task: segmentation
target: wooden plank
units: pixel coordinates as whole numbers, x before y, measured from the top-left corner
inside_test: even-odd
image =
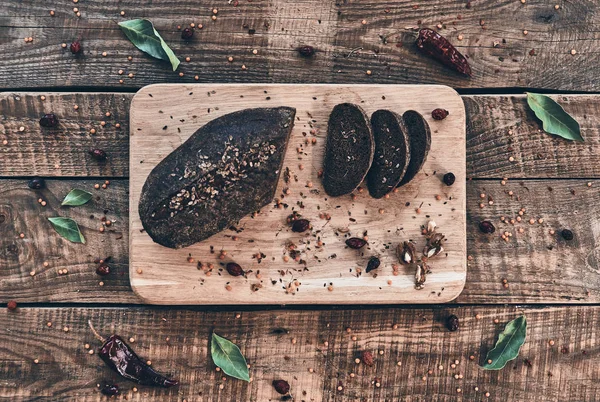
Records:
[[[1,93],[0,98],[0,176],[28,176],[32,175],[51,176],[128,176],[129,107],[131,94],[63,93]],[[54,129],[42,128],[39,124],[39,118],[47,113],[53,113],[59,118],[59,125]],[[88,150],[97,148],[104,150],[109,157],[105,162],[99,162],[90,157]]]
[[[457,303],[600,303],[600,231],[598,227],[600,184],[597,180],[589,188],[586,180],[526,180],[523,185],[511,179],[505,187],[498,181],[481,180],[467,182],[467,252],[473,259],[468,262],[466,286]],[[47,181],[48,189],[41,193],[49,203],[44,209],[37,204],[38,193],[28,190],[24,180],[0,180],[0,231],[0,303],[13,299],[22,302],[72,302],[141,303],[129,287],[127,236],[128,181],[113,181],[108,190],[99,191],[102,200],[88,206],[58,210],[59,201],[72,188],[88,188],[94,181],[69,180]],[[73,217],[82,225],[88,242],[86,246],[77,246],[59,238],[44,219],[53,215],[55,210]],[[105,204],[111,208],[108,216],[117,220],[113,227],[118,232],[101,234],[95,230]],[[103,278],[96,276],[94,259],[111,255],[115,273]],[[490,219],[498,229],[494,235],[483,235],[478,228],[478,221]],[[521,208],[525,208],[524,222],[514,226],[500,223],[500,217],[515,218]],[[567,242],[557,233],[563,228],[568,228],[574,232],[574,240]],[[492,197],[495,204],[479,208],[481,192]],[[506,229],[514,234],[507,244],[499,237]],[[528,225],[531,218],[544,220],[543,224]],[[69,275],[57,275],[57,269],[68,269]],[[509,287],[503,288],[502,279],[507,279]],[[28,275],[33,269],[38,273],[33,278]],[[22,232],[27,236],[22,240],[16,237]],[[42,267],[45,260],[51,262],[48,268]],[[95,214],[96,220],[89,220],[89,214]],[[506,191],[513,191],[514,197],[507,196]],[[555,235],[549,235],[549,229],[555,229]],[[125,238],[116,240],[119,232]],[[106,286],[97,285],[103,280]],[[522,226],[523,234],[517,231]]]
[[[444,86],[286,85],[237,85],[227,84],[181,85],[166,84],[146,87],[134,97],[131,108],[130,249],[130,275],[133,289],[145,302],[153,304],[353,304],[359,298],[373,304],[440,303],[452,300],[463,290],[466,271],[465,196],[465,123],[463,102],[453,89]],[[296,108],[296,118],[282,166],[291,173],[287,184],[283,174],[277,184],[276,195],[283,205],[282,209],[273,203],[262,208],[256,217],[248,216],[236,224],[236,230],[226,230],[192,246],[176,250],[159,245],[144,231],[138,212],[141,190],[150,172],[169,154],[189,138],[198,128],[222,116],[245,108],[288,106]],[[378,109],[389,109],[401,114],[410,109],[418,111],[425,116],[432,130],[431,150],[421,172],[407,185],[386,199],[373,199],[366,191],[342,197],[330,197],[324,192],[318,172],[322,170],[329,115],[334,106],[346,102],[359,104],[369,116]],[[421,231],[431,218],[447,238],[442,255],[428,261],[432,270],[423,289],[415,289],[415,268],[399,267],[396,251],[399,242],[413,239],[420,253],[426,243]],[[312,223],[312,230],[299,234],[291,231],[287,218],[294,211]],[[245,277],[233,278],[221,267],[232,260],[251,272]],[[357,252],[346,247],[344,241],[351,237],[362,237],[367,232],[369,245]],[[443,105],[451,114],[442,122],[432,120],[430,111]],[[381,267],[368,275],[364,270],[372,255],[381,259]],[[446,186],[440,178],[450,170],[458,178],[452,187]],[[288,248],[293,243],[301,261],[295,262]],[[195,269],[198,261],[216,268]],[[227,253],[226,260],[219,256],[219,249]],[[196,259],[193,265],[188,261],[189,255]],[[330,219],[323,219],[324,212],[330,215]],[[422,209],[421,216],[414,211],[418,208]],[[254,258],[260,252],[263,258]]]
[[[159,82],[193,82],[196,75],[201,82],[318,82],[341,83],[437,83],[459,88],[522,87],[582,91],[597,91],[600,68],[594,56],[600,48],[600,37],[596,28],[600,23],[594,2],[562,2],[556,10],[551,3],[483,0],[469,3],[437,0],[424,2],[371,0],[361,2],[304,0],[292,4],[283,0],[234,1],[219,8],[216,21],[211,20],[213,5],[181,0],[176,8],[166,4],[113,0],[76,5],[81,13],[79,19],[73,12],[73,5],[51,6],[42,0],[15,2],[2,2],[3,15],[0,19],[0,54],[11,55],[0,60],[0,88],[46,88],[67,86],[128,88],[132,89]],[[184,62],[177,72],[172,72],[168,64],[154,60],[136,50],[120,31],[115,22],[138,17],[150,18],[180,58],[191,57],[191,62]],[[473,79],[464,78],[417,52],[414,46],[414,27],[438,27],[468,57],[474,72]],[[190,42],[182,41],[177,27],[192,23],[204,25]],[[60,45],[81,38],[84,54],[76,58]],[[302,59],[294,49],[301,45],[313,45],[317,50],[316,58],[309,60]],[[25,37],[33,37],[33,42],[24,42]],[[55,17],[50,16],[50,9],[55,9]],[[131,72],[136,76],[131,79],[126,76]]]
[[[112,94],[108,93],[86,94],[30,92],[0,94],[0,161],[0,176],[80,176],[91,175],[128,176],[129,103],[134,94]],[[582,144],[569,142],[537,131],[542,127],[529,110],[524,95],[510,96],[463,96],[467,115],[467,175],[473,178],[539,178],[600,178],[600,118],[600,95],[563,95],[554,97],[579,121],[586,141]],[[68,127],[61,138],[42,134],[38,122],[40,115],[53,110]],[[89,147],[100,145],[110,156],[103,165],[92,161],[86,153]],[[121,125],[120,131],[115,131],[114,126],[118,121]],[[109,119],[104,116],[107,110],[113,114]],[[89,130],[96,127],[96,134],[90,135]],[[101,128],[100,121],[107,121],[105,128]],[[73,108],[75,103],[81,106],[77,112]],[[511,155],[516,159],[513,163],[508,160]],[[39,96],[45,96],[46,100],[42,102]],[[24,132],[17,131],[24,126]]]
[[[281,399],[271,384],[274,379],[289,381],[294,401],[361,401],[380,402],[401,399],[408,402],[428,400],[445,401],[565,401],[590,402],[600,400],[600,367],[596,329],[600,324],[600,307],[552,307],[538,308],[477,306],[445,309],[391,309],[308,311],[217,312],[151,309],[22,308],[12,312],[2,309],[0,315],[5,328],[0,334],[0,393],[13,401],[38,399],[106,401],[95,386],[105,380],[118,384],[128,400],[211,401],[264,401]],[[87,319],[92,319],[97,330],[106,336],[115,332],[126,339],[135,338],[133,346],[143,359],[151,359],[152,366],[179,379],[182,385],[168,390],[139,386],[136,394],[131,389],[136,385],[123,380],[107,368],[96,354],[90,355],[83,344],[99,345],[87,326]],[[518,358],[499,371],[485,371],[479,368],[506,323],[524,313],[528,320],[527,337]],[[212,330],[239,345],[249,364],[252,381],[248,384],[216,372],[208,350]],[[449,333],[443,323],[451,313],[459,316],[460,330]],[[354,361],[364,350],[374,353],[375,364],[370,367]]]

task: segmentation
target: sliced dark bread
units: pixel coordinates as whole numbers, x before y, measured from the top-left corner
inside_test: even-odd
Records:
[[[374,141],[371,126],[367,115],[359,106],[348,103],[335,105],[329,117],[323,169],[323,185],[326,193],[331,196],[340,196],[350,193],[358,187],[363,180],[371,165],[374,153]]]
[[[274,197],[289,137],[294,123],[295,109],[288,107],[248,109],[228,114],[211,121],[199,129],[185,142],[166,157],[152,170],[142,189],[139,205],[139,213],[144,229],[156,243],[172,248],[181,248],[203,240],[230,226],[246,215],[257,210],[270,203]]]
[[[410,150],[408,130],[405,125],[402,116],[387,110],[377,110],[371,117],[371,122],[375,143],[375,149],[373,162],[367,176],[366,180],[370,195],[375,198],[381,198],[393,190],[404,176],[410,161]]]
[[[421,169],[425,162],[431,145],[431,132],[428,124],[422,116],[422,115],[415,111],[410,110],[403,113],[403,119],[409,135],[410,140],[410,161],[404,176],[398,185],[398,187],[408,183],[412,180]]]

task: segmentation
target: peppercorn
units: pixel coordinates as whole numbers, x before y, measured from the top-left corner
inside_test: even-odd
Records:
[[[70,50],[73,54],[78,54],[82,51],[82,47],[80,42],[79,41],[76,41],[72,42],[69,48]]]
[[[92,158],[98,161],[103,161],[107,159],[107,155],[105,151],[100,149],[91,149],[88,151]]]
[[[368,243],[363,239],[354,237],[346,240],[345,242],[348,247],[352,249],[359,249],[365,246]]]
[[[563,229],[561,232],[561,236],[566,240],[568,241],[573,240],[574,236],[573,232],[571,230],[567,229]]]
[[[105,276],[110,274],[111,270],[109,266],[105,264],[101,264],[97,267],[96,272],[97,274],[101,276]]]
[[[290,386],[288,382],[284,380],[280,379],[281,380],[273,380],[272,384],[275,390],[280,394],[284,395],[288,394],[290,390]]]
[[[487,234],[491,234],[495,232],[495,226],[489,221],[483,221],[479,223],[479,227],[480,231]]]
[[[31,189],[35,189],[36,190],[41,189],[45,187],[45,183],[44,179],[37,177],[36,178],[32,178],[28,183],[28,187]]]
[[[368,366],[373,366],[374,362],[374,359],[372,353],[368,351],[363,351],[362,354],[362,362]]]
[[[49,113],[50,114],[45,114],[39,121],[40,126],[48,128],[52,128],[57,126],[59,121],[58,120],[57,116],[55,114]]]
[[[433,119],[436,120],[442,120],[446,118],[447,117],[449,113],[447,110],[441,108],[437,108],[433,110],[431,114]]]
[[[10,300],[7,304],[7,308],[9,311],[13,311],[17,308],[17,304],[14,300]]]
[[[229,274],[233,276],[240,276],[244,274],[244,272],[242,268],[239,264],[232,262],[231,262],[226,265],[226,269]]]
[[[310,223],[307,219],[296,219],[292,224],[292,231],[295,232],[300,233],[304,232],[309,229]]]
[[[110,396],[114,396],[119,395],[120,392],[118,387],[119,386],[106,383],[104,383],[100,388],[100,392],[105,395]]]
[[[380,265],[380,261],[376,256],[375,258],[374,256],[369,259],[366,269],[366,273],[368,273],[373,270],[377,269]]]
[[[311,46],[305,45],[297,48],[298,51],[301,56],[306,57],[312,57],[315,53],[315,49]]]
[[[190,28],[186,28],[182,31],[181,36],[181,38],[185,40],[188,40],[192,38],[194,34],[194,30]]]
[[[453,332],[458,330],[459,326],[459,320],[457,316],[455,315],[451,315],[447,318],[446,325],[449,331]]]
[[[443,182],[448,186],[452,186],[454,183],[456,178],[454,174],[450,172],[447,172],[443,177]]]

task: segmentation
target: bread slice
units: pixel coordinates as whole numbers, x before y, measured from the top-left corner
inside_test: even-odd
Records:
[[[398,185],[398,187],[405,185],[412,180],[421,169],[425,162],[431,145],[431,132],[428,124],[422,116],[422,115],[415,111],[410,110],[403,113],[403,119],[409,135],[410,141],[410,161],[404,176]]]
[[[372,163],[375,146],[371,126],[367,115],[359,106],[348,103],[335,105],[329,117],[323,171],[323,185],[326,193],[331,196],[340,196],[350,193],[358,187],[366,175]]]
[[[156,243],[172,248],[185,247],[205,239],[230,226],[246,215],[257,210],[270,203],[274,197],[289,137],[294,123],[295,109],[289,107],[247,109],[225,115],[209,122],[194,133],[190,138],[161,161],[150,173],[142,189],[139,205],[139,213],[144,229]]]
[[[388,110],[378,110],[371,115],[371,122],[375,143],[375,151],[372,165],[367,175],[367,185],[371,196],[378,199],[383,197],[394,189],[404,176],[409,164],[410,156],[410,150],[408,130],[405,125],[402,116]]]

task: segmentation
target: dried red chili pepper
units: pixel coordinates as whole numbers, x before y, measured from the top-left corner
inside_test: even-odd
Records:
[[[467,60],[447,39],[432,29],[424,28],[419,31],[416,43],[418,49],[425,54],[434,58],[443,64],[467,76],[472,76],[472,72]]]
[[[98,352],[99,357],[112,369],[126,379],[137,383],[143,385],[157,386],[166,388],[178,385],[178,381],[164,376],[158,373],[145,362],[139,358],[135,352],[125,342],[122,338],[114,334],[105,339],[96,332],[89,320],[88,322],[89,326],[96,337],[103,343]]]

